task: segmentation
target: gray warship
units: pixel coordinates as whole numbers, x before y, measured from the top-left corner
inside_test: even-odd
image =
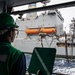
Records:
[[[67,33],[63,31],[63,27],[64,19],[61,14],[58,10],[47,10],[49,11],[44,11],[40,14],[38,16],[37,12],[31,13],[26,14],[26,17],[24,18],[22,18],[22,13],[19,18],[16,19],[17,26],[18,24],[19,26],[19,33],[17,37],[16,35],[15,41],[11,44],[18,49],[22,50],[25,53],[27,53],[26,57],[27,61],[26,60],[27,64],[27,69],[30,61],[31,55],[27,55],[32,53],[34,48],[37,47],[43,47],[52,48],[56,48],[57,52],[56,53],[57,56],[61,58],[57,59],[59,58],[56,58],[54,65],[53,73],[56,75],[74,75],[75,73],[75,67],[74,69],[75,63],[74,65],[75,60],[73,59],[74,60],[69,60],[69,58],[71,59],[75,55],[74,46],[74,38],[73,40],[74,36],[73,37],[74,33],[73,32],[74,28],[74,24],[75,23],[71,24],[71,30],[69,31],[72,31],[72,34],[65,34]],[[29,9],[34,8],[36,8],[36,4],[30,4],[28,7]],[[44,6],[46,5],[45,1],[44,4],[43,2]],[[61,57],[65,57],[68,59],[63,58]]]
[[[26,14],[26,17],[25,18],[21,18],[22,16],[21,14],[20,17],[16,19],[17,26],[18,24],[19,26],[19,34],[17,38],[16,38],[14,43],[13,44],[15,47],[23,51],[23,52],[32,53],[34,48],[37,47],[44,47],[55,48],[57,49],[57,53],[56,54],[60,56],[60,55],[63,56],[61,55],[66,55],[66,51],[65,48],[66,50],[65,43],[65,34],[67,34],[63,31],[63,27],[64,19],[61,14],[58,10],[47,10],[49,11],[44,11],[38,15],[37,13],[39,12],[30,13]],[[71,35],[67,35],[67,39],[70,39],[69,41],[67,41],[70,46],[67,46],[67,53],[70,57],[71,55],[73,56],[75,55],[75,51],[73,50],[72,49],[71,44]],[[36,8],[36,4],[30,4],[28,7],[29,9],[34,8]],[[44,7],[46,4],[46,2],[44,2],[43,5]]]

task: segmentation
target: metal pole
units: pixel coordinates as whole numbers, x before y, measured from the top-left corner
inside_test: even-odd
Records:
[[[67,61],[68,62],[69,62],[68,58],[68,54],[67,43],[67,36],[65,31],[65,50]]]
[[[5,2],[3,2],[3,12],[7,12],[7,3]]]
[[[74,56],[73,55],[73,41],[74,35],[73,37],[74,33],[74,28],[73,31],[72,39],[71,50],[71,56]],[[72,59],[73,57],[70,58]]]

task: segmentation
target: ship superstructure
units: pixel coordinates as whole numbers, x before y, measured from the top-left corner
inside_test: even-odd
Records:
[[[22,19],[16,19],[16,22],[19,26],[19,34],[14,43],[13,44],[15,47],[23,51],[23,52],[27,52],[32,53],[34,48],[37,47],[52,47],[57,49],[57,55],[63,55],[67,54],[65,52],[65,47],[59,47],[57,43],[58,42],[60,42],[59,37],[64,34],[63,29],[63,24],[64,20],[61,14],[58,10],[47,10],[49,11],[45,11],[39,15],[38,16],[37,12],[31,13],[26,14],[26,17]],[[36,8],[36,4],[30,4],[29,7],[29,9],[34,8]],[[68,53],[69,55],[71,54],[71,50],[69,47]],[[60,40],[63,41],[64,41],[64,39]]]

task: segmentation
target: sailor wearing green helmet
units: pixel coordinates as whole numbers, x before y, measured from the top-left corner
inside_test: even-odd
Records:
[[[9,14],[5,13],[1,13],[0,16],[0,75],[25,75],[26,69],[26,64],[25,55],[19,50],[15,48],[11,45],[11,41],[12,43],[14,41],[16,28],[18,28],[18,27],[14,21],[14,20]]]

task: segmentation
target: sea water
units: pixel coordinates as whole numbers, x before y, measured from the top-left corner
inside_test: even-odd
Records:
[[[62,58],[56,58],[54,64],[53,73],[57,73],[55,74],[59,73],[58,74],[71,75],[75,75],[75,59],[74,59],[67,61],[66,59]],[[30,62],[31,56],[30,54],[26,54],[26,66],[27,70]]]

